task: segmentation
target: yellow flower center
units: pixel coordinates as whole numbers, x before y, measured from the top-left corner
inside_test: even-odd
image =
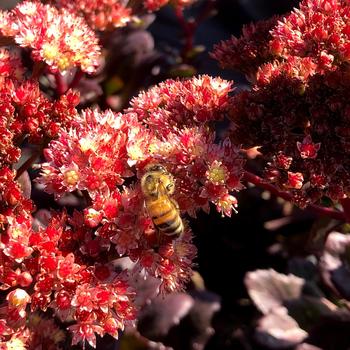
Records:
[[[70,60],[67,57],[63,56],[61,57],[57,60],[57,64],[58,68],[62,71],[66,70],[71,64]]]
[[[134,143],[134,144],[128,147],[128,154],[130,158],[130,159],[134,160],[138,160],[143,159],[144,155],[144,154],[139,144],[138,143]]]
[[[155,154],[158,150],[158,148],[156,144],[155,143],[151,143],[150,145],[149,143],[148,150],[148,151],[151,155]]]
[[[73,186],[76,185],[79,179],[79,174],[74,170],[69,170],[65,172],[64,175],[65,182],[69,185]]]
[[[207,176],[209,180],[210,181],[214,184],[224,184],[228,177],[228,172],[226,166],[224,166],[221,162],[215,161],[214,161],[212,165],[210,167],[207,172]]]
[[[57,45],[48,43],[45,43],[43,46],[43,56],[46,60],[50,61],[54,59],[58,56],[59,52]]]
[[[89,150],[96,151],[96,147],[97,148],[95,143],[91,138],[87,137],[83,138],[82,137],[79,141],[80,148],[82,152],[85,152]]]
[[[11,231],[10,229],[10,234],[13,239],[17,239],[21,236],[23,236],[23,229],[22,231],[21,227],[12,227]]]

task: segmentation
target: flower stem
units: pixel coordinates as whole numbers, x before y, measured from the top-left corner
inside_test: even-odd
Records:
[[[56,91],[59,96],[63,95],[67,90],[67,87],[65,81],[63,79],[62,74],[61,76],[60,72],[56,72],[58,73],[55,73]]]
[[[78,69],[75,74],[73,79],[69,85],[68,89],[75,88],[79,83],[81,79],[84,75],[83,71],[79,69]]]
[[[33,153],[20,167],[16,172],[16,176],[15,179],[19,178],[24,172],[30,168],[33,163],[40,155],[44,147],[42,147],[40,146],[37,150],[33,152]]]
[[[35,62],[34,65],[32,73],[31,79],[35,80],[39,80],[40,75],[42,74],[45,68],[45,64],[42,62]]]
[[[178,5],[175,9],[175,14],[180,25],[182,29],[185,41],[184,46],[182,50],[182,55],[183,59],[185,59],[188,53],[193,49],[194,39],[195,30],[197,26],[196,22],[187,20],[184,15],[183,10],[183,8],[179,6]]]
[[[273,185],[268,183],[260,177],[252,173],[246,171],[243,176],[244,180],[253,184],[256,186],[261,188],[270,192],[274,195],[291,202],[293,200],[293,196],[289,192],[281,191]],[[346,216],[344,212],[336,210],[332,208],[326,207],[311,204],[307,206],[307,209],[316,214],[320,216],[327,216],[340,221],[349,221]]]
[[[45,138],[42,144],[41,144],[34,150],[33,151],[32,155],[17,169],[16,174],[16,179],[23,173],[30,168],[36,159],[41,156],[41,155],[43,151],[48,145],[50,140],[46,138]]]
[[[182,29],[185,40],[184,46],[182,50],[182,57],[185,62],[188,55],[194,47],[194,38],[196,31],[198,27],[205,19],[211,15],[214,8],[216,4],[216,0],[207,0],[201,10],[199,14],[194,18],[186,19],[184,15],[184,11],[183,7],[179,6],[175,6],[175,15]]]

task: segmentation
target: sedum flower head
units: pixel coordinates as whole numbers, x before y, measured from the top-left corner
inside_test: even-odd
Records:
[[[143,4],[145,8],[149,11],[155,11],[159,9],[170,2],[172,4],[177,7],[181,7],[180,8],[184,7],[189,6],[197,0],[143,0]]]
[[[350,5],[348,1],[340,0],[327,0],[323,1],[305,0],[300,3],[299,8],[293,11],[281,20],[271,32],[272,38],[270,45],[276,55],[283,58],[287,58],[291,56],[306,57],[311,57],[318,70],[330,69],[344,62],[349,62],[350,56],[350,46],[349,42],[350,34],[349,20],[350,12]]]
[[[228,139],[218,144],[214,143],[215,135],[206,127],[206,123],[222,120],[227,112],[229,104],[229,93],[232,89],[230,82],[217,78],[213,78],[205,75],[186,80],[169,80],[154,87],[133,99],[128,112],[137,115],[140,120],[154,136],[149,145],[149,157],[148,162],[159,162],[164,163],[175,177],[177,189],[175,196],[180,205],[181,209],[194,216],[197,210],[201,208],[208,211],[210,202],[217,203],[218,198],[232,191],[240,189],[240,179],[242,172],[242,160],[236,148]]]
[[[52,6],[42,4],[38,2],[24,1],[16,6],[13,10],[6,12],[2,12],[0,19],[0,33],[4,36],[13,37],[16,43],[22,47],[29,47],[32,51],[32,56],[35,61],[44,61],[50,68],[54,72],[58,70],[64,71],[74,67],[79,67],[85,72],[90,73],[94,72],[98,64],[98,60],[100,56],[100,49],[96,35],[88,26],[83,19],[73,14],[68,9],[61,9],[59,10]]]
[[[256,71],[253,89],[239,93],[232,100],[230,113],[236,129],[232,137],[235,141],[249,147],[258,146],[267,162],[265,174],[267,179],[284,190],[291,191],[297,204],[303,206],[311,202],[318,202],[324,195],[336,201],[346,197],[350,194],[349,132],[348,121],[349,115],[348,99],[350,83],[348,68],[348,26],[350,9],[348,1],[328,0],[323,1],[313,0],[305,0],[300,3],[300,7],[281,19],[272,30],[269,44],[272,59],[267,57]]]
[[[199,209],[209,210],[209,202],[214,203],[220,212],[229,216],[236,208],[237,202],[232,192],[240,189],[243,162],[238,149],[228,138],[215,143],[215,135],[207,125],[224,118],[228,111],[231,87],[231,82],[206,76],[184,80],[169,80],[136,96],[124,114],[109,111],[83,110],[69,126],[60,128],[59,138],[50,142],[45,152],[46,162],[42,165],[41,174],[37,181],[58,198],[69,192],[84,193],[88,204],[82,212],[75,211],[71,217],[65,214],[53,218],[47,228],[28,236],[30,245],[38,259],[35,270],[34,292],[31,296],[31,306],[33,310],[54,307],[62,320],[73,318],[75,323],[69,327],[73,334],[73,344],[86,341],[95,347],[95,335],[108,333],[116,337],[119,329],[135,318],[133,302],[134,296],[129,287],[131,279],[140,275],[156,277],[159,281],[159,293],[167,293],[184,289],[192,273],[192,262],[196,254],[196,249],[192,242],[192,233],[186,222],[184,235],[175,240],[159,234],[144,206],[144,198],[139,181],[150,163],[161,163],[173,175],[176,187],[174,197],[179,205],[180,215],[186,212],[194,216]],[[116,275],[109,261],[127,255],[133,264],[128,275]],[[98,256],[99,265],[93,263]],[[23,257],[27,261],[32,257]]]
[[[147,123],[156,125],[160,123],[164,124],[167,123],[183,125],[192,124],[195,122],[205,122],[218,120],[222,119],[227,109],[228,102],[229,98],[228,94],[232,91],[232,82],[225,80],[204,75],[190,79],[184,80],[168,80],[142,93],[131,101],[131,111],[135,112],[141,119],[146,118]]]
[[[79,96],[70,90],[55,101],[51,101],[40,91],[38,82],[30,80],[24,81],[23,76],[24,70],[21,65],[21,62],[17,54],[11,51],[0,50],[0,96],[1,104],[0,109],[1,113],[0,122],[0,136],[2,140],[2,146],[0,150],[0,166],[11,164],[17,162],[20,156],[20,150],[16,145],[17,140],[26,138],[33,143],[41,143],[45,137],[52,138],[56,136],[61,126],[68,126],[74,118],[76,114],[75,106],[79,103]]]
[[[115,114],[109,110],[103,113],[86,109],[76,121],[74,127],[62,132],[57,140],[52,141],[45,153],[48,162],[42,165],[42,176],[38,181],[44,185],[47,192],[53,193],[58,197],[67,192],[72,192],[78,189],[87,191],[92,196],[102,188],[107,186],[111,190],[124,182],[124,178],[132,175],[128,162],[127,153],[127,145],[129,128],[138,121],[134,118]]]
[[[126,1],[120,0],[79,0],[75,1],[65,0],[58,0],[54,3],[59,7],[65,8],[75,14],[83,16],[91,28],[102,31],[125,26],[131,19],[131,9],[125,6]]]

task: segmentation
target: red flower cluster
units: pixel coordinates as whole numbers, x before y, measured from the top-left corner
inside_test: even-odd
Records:
[[[309,0],[305,0],[300,3],[299,9],[294,11],[283,19],[278,24],[271,32],[273,38],[270,43],[270,47],[274,54],[285,59],[291,56],[304,57],[310,57],[317,67],[317,71],[322,72],[326,69],[337,68],[342,62],[349,62],[350,58],[350,27],[349,23],[350,15],[350,5],[348,1],[344,0],[325,0],[321,1]]]
[[[149,11],[155,11],[159,9],[170,2],[171,3],[175,6],[182,7],[188,6],[197,0],[143,0],[144,7]]]
[[[131,19],[131,8],[125,7],[125,1],[117,0],[79,0],[75,1],[65,0],[57,0],[52,2],[55,2],[56,6],[65,8],[71,12],[75,13],[84,17],[87,22],[93,29],[100,30],[109,30],[111,29],[125,26]]]
[[[213,202],[220,212],[230,215],[236,204],[236,199],[228,193],[241,188],[240,181],[243,163],[238,149],[227,139],[220,143],[214,143],[215,134],[207,128],[206,124],[222,119],[227,111],[231,84],[227,81],[206,76],[200,77],[182,81],[168,81],[164,82],[133,99],[128,114],[136,114],[138,118],[154,136],[148,147],[151,157],[158,162],[165,163],[176,179],[177,186],[176,197],[181,209],[194,216],[198,208],[209,210],[208,202]]]
[[[42,184],[47,192],[52,193],[58,198],[68,192],[79,190],[87,193],[92,204],[84,210],[83,222],[90,229],[95,228],[98,239],[92,239],[81,247],[82,253],[96,257],[102,251],[109,250],[111,242],[119,254],[128,256],[136,263],[134,271],[145,269],[149,273],[161,279],[161,288],[169,292],[181,288],[191,274],[191,261],[195,254],[195,249],[190,242],[189,231],[180,239],[174,242],[166,240],[158,242],[157,234],[143,205],[143,197],[138,180],[133,188],[121,187],[127,177],[142,175],[147,164],[157,162],[165,165],[174,176],[177,188],[175,196],[182,210],[194,215],[199,208],[209,209],[209,201],[214,202],[220,212],[230,216],[238,202],[229,192],[240,189],[240,179],[242,171],[242,161],[236,148],[227,140],[220,144],[214,144],[214,134],[205,127],[200,125],[199,121],[212,122],[221,118],[226,110],[231,83],[204,76],[183,81],[168,81],[157,86],[135,98],[126,113],[117,115],[109,111],[102,113],[85,109],[70,129],[61,130],[59,139],[51,142],[45,153],[48,163],[43,163],[41,176],[37,181]],[[158,250],[153,248],[160,244]]]
[[[133,175],[127,163],[127,146],[129,129],[133,130],[133,128],[138,126],[136,118],[126,118],[121,115],[115,115],[111,110],[101,114],[96,111],[86,110],[81,115],[76,117],[73,128],[61,130],[59,139],[51,142],[50,146],[45,152],[46,159],[50,162],[42,165],[42,176],[38,181],[45,185],[45,190],[49,193],[54,193],[57,198],[67,192],[71,192],[77,189],[87,191],[92,198],[105,186],[114,191],[116,187],[124,182],[124,178]]]
[[[212,57],[218,60],[222,68],[235,69],[239,70],[245,74],[250,78],[254,80],[254,76],[259,66],[273,57],[269,45],[271,38],[270,30],[276,25],[278,18],[274,17],[266,21],[262,21],[255,24],[249,24],[244,26],[242,30],[242,36],[238,38],[232,35],[231,39],[223,41],[220,43],[214,46],[214,50],[211,54]]]
[[[56,141],[52,141],[49,148],[45,153],[49,162],[42,165],[42,176],[37,180],[44,185],[47,192],[54,193],[57,198],[67,192],[71,192],[77,189],[86,190],[93,199],[105,186],[111,194],[115,191],[115,186],[123,184],[124,178],[134,175],[131,166],[136,165],[140,172],[148,162],[156,162],[164,164],[175,177],[177,184],[177,192],[176,197],[182,210],[194,215],[196,210],[201,207],[208,210],[208,201],[215,203],[219,209],[229,215],[236,204],[236,200],[228,192],[240,189],[240,179],[242,172],[242,161],[237,149],[228,139],[219,144],[214,143],[214,134],[201,124],[215,121],[222,118],[227,109],[231,84],[220,79],[214,79],[207,76],[182,81],[167,81],[141,94],[133,100],[131,106],[124,115],[116,115],[111,112],[99,113],[95,111],[84,111],[74,127],[66,131],[62,130],[60,138]]]
[[[8,241],[14,240],[17,245],[9,252],[9,243],[6,243],[3,252],[9,259],[3,263],[4,269],[2,276],[4,283],[3,288],[16,285],[16,281],[26,281],[20,286],[28,286],[34,283],[33,290],[30,296],[22,289],[16,289],[8,294],[8,304],[3,306],[7,326],[16,329],[23,327],[26,317],[25,307],[29,302],[32,311],[39,309],[45,311],[49,307],[54,308],[56,314],[63,321],[75,320],[76,324],[70,327],[74,334],[73,343],[86,340],[95,347],[95,331],[101,335],[108,333],[115,337],[118,337],[118,330],[123,328],[126,321],[134,319],[134,311],[130,301],[131,293],[128,289],[126,278],[113,272],[105,264],[104,274],[100,274],[101,266],[89,266],[89,255],[84,258],[84,253],[80,253],[78,237],[86,242],[91,233],[78,222],[76,217],[71,219],[69,227],[66,223],[67,217],[63,213],[62,217],[54,216],[47,227],[34,232],[22,223],[18,223],[7,230]],[[28,277],[20,279],[20,275],[11,269],[15,261],[17,263],[22,261]],[[18,243],[32,248],[23,251],[19,249]],[[12,274],[14,276],[11,285],[9,279]]]
[[[266,180],[277,184],[281,189],[292,191],[295,196],[295,202],[302,206],[320,200],[323,195],[336,201],[347,196],[350,190],[349,176],[350,172],[349,153],[348,92],[350,85],[348,69],[347,46],[349,42],[347,31],[350,7],[347,1],[330,1],[306,0],[301,2],[300,7],[281,19],[270,32],[269,41],[269,50],[266,52],[266,38],[262,38],[256,46],[261,49],[256,57],[264,58],[259,62],[260,67],[256,70],[256,62],[249,61],[233,66],[245,73],[255,72],[254,80],[256,83],[252,90],[239,93],[232,100],[230,112],[234,126],[232,136],[234,141],[248,147],[260,146],[260,150],[268,163],[265,173]],[[231,42],[232,48],[226,50],[226,62],[238,60],[234,55],[231,59],[230,54],[237,53],[243,43],[249,42],[250,38],[255,39],[256,35],[252,32],[250,36]],[[217,49],[216,57],[222,60],[221,49],[227,43]],[[272,25],[269,20],[265,26]]]
[[[6,50],[0,50],[0,81],[1,85],[0,90],[0,109],[1,113],[0,122],[0,136],[2,140],[2,147],[0,151],[0,166],[14,163],[19,160],[20,150],[17,143],[26,138],[32,142],[37,143],[41,143],[45,137],[52,138],[56,136],[60,127],[69,125],[76,115],[75,106],[79,103],[79,98],[76,93],[69,92],[58,100],[53,102],[47,99],[40,90],[37,82],[22,80],[23,69],[17,56]]]
[[[38,119],[37,134],[31,135],[29,129],[21,132],[38,141],[45,136],[58,136],[57,140],[52,140],[44,153],[48,162],[43,164],[41,175],[37,180],[45,190],[59,198],[70,192],[86,194],[87,204],[82,213],[77,211],[70,217],[64,213],[54,215],[46,226],[40,225],[33,229],[31,213],[32,209],[31,201],[25,199],[15,180],[15,173],[3,167],[1,194],[4,205],[2,242],[0,248],[1,260],[0,281],[3,289],[11,288],[0,318],[4,328],[11,329],[6,337],[16,338],[19,330],[24,334],[25,321],[27,317],[26,306],[30,305],[32,311],[53,308],[62,321],[73,319],[76,323],[68,328],[73,332],[73,342],[86,341],[95,346],[95,333],[102,335],[108,333],[116,337],[123,325],[134,318],[133,295],[129,290],[130,278],[141,273],[159,278],[161,293],[182,289],[192,274],[191,265],[197,251],[191,242],[191,233],[185,222],[185,234],[175,241],[159,235],[144,207],[144,200],[138,179],[144,172],[144,167],[150,163],[161,163],[173,174],[177,187],[175,195],[182,211],[194,215],[199,208],[209,209],[209,202],[213,202],[220,212],[230,216],[237,203],[231,192],[240,189],[240,179],[242,172],[242,160],[236,147],[227,139],[220,143],[214,143],[215,134],[207,127],[227,114],[231,83],[205,76],[187,80],[167,81],[141,94],[133,100],[130,108],[123,114],[85,109],[79,114],[75,113],[76,95],[69,93],[56,102],[51,102],[38,94],[39,89],[24,89],[28,82],[12,82],[13,91],[24,91],[19,99],[12,101],[13,93],[8,96],[10,114],[8,118],[25,122],[40,113],[48,117]],[[133,264],[129,273],[115,274],[111,262],[121,256],[129,257]],[[55,122],[56,118],[60,122],[54,135],[47,135],[50,123]],[[57,106],[65,102],[65,114],[56,113]],[[13,163],[15,158],[3,163]]]
[[[13,10],[0,12],[0,34],[3,36],[13,38],[18,45],[31,48],[34,61],[41,62],[45,62],[50,68],[54,72],[58,70],[64,71],[73,67],[79,67],[85,72],[89,73],[94,72],[98,64],[98,60],[100,56],[100,49],[96,35],[88,26],[82,18],[74,15],[69,11],[65,9],[58,10],[54,7],[48,5],[44,5],[38,2],[24,1],[16,6]]]
[[[86,72],[95,71],[100,51],[95,34],[80,16],[85,16],[93,28],[102,30],[124,25],[132,13],[123,2],[68,2],[61,0],[58,8],[35,1],[23,1],[12,10],[0,12],[0,34],[23,48],[30,48],[33,61],[24,68],[17,51],[0,50],[0,136],[3,146],[0,151],[0,288],[6,297],[0,302],[0,349],[34,347],[44,342],[54,349],[63,338],[53,322],[29,314],[37,311],[51,314],[64,324],[69,322],[74,344],[87,341],[92,347],[96,345],[96,334],[116,337],[125,324],[132,323],[136,316],[135,299],[143,292],[131,287],[136,276],[157,277],[160,294],[182,290],[192,275],[192,262],[196,254],[191,231],[184,219],[184,234],[176,240],[160,234],[146,211],[140,181],[147,165],[157,163],[164,165],[173,176],[176,183],[175,198],[179,204],[181,215],[187,213],[193,216],[202,208],[208,212],[211,201],[222,214],[229,216],[238,204],[232,192],[241,189],[242,159],[239,150],[228,139],[217,141],[212,127],[227,114],[232,83],[221,79],[202,76],[186,80],[169,80],[137,96],[123,114],[87,109],[77,112],[79,96],[70,89],[63,95],[59,85],[60,75],[56,75],[56,93],[61,96],[56,100],[52,98],[51,74],[77,67]],[[36,180],[38,186],[59,199],[68,194],[75,196],[83,208],[68,214],[64,208],[54,213],[44,209],[46,219],[42,221],[31,198],[31,184],[27,169],[47,144],[44,154],[47,162],[41,165],[41,174]],[[20,158],[24,141],[36,150],[24,164]],[[117,273],[115,268],[121,257],[128,258],[130,266]],[[175,6],[186,6],[187,1],[176,1]]]

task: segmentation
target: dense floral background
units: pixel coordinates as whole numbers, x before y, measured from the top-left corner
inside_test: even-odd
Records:
[[[0,22],[0,350],[49,349],[169,349],[180,350],[252,349],[349,350],[350,302],[349,238],[350,194],[350,1],[340,0],[265,1],[257,0],[97,0],[2,1]],[[177,202],[185,230],[177,239],[160,234],[146,210],[140,180],[151,164],[162,164],[173,177],[176,187],[171,199]]]

